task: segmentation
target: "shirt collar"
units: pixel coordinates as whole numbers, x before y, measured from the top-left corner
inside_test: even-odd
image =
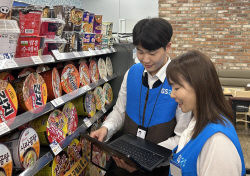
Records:
[[[166,77],[166,71],[167,67],[171,61],[170,57],[168,55],[168,60],[166,64],[152,77],[158,77],[156,78],[160,79],[161,82],[165,82],[164,81]],[[143,75],[145,75],[146,72],[148,72],[145,68],[144,71]],[[151,76],[149,73],[147,74]]]

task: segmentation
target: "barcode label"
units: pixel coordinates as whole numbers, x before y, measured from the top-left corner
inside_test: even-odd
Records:
[[[87,91],[91,90],[90,86],[88,85],[85,86]]]
[[[28,34],[33,34],[34,32],[34,30],[32,29],[25,29],[25,33]]]
[[[5,60],[4,68],[11,68],[18,67],[17,63],[13,60]]]
[[[108,81],[107,77],[102,78],[106,81],[104,82],[108,82]]]
[[[83,120],[87,127],[90,127],[92,125],[91,121],[87,118],[86,118]]]
[[[9,131],[10,131],[10,129],[7,125],[6,122],[2,122],[1,124],[0,122],[0,135],[1,135]]]
[[[54,154],[55,155],[59,154],[62,150],[61,146],[56,142],[58,141],[53,141],[50,145],[51,148]]]
[[[40,64],[44,62],[39,58],[41,57],[38,56],[31,56],[32,59],[35,64]]]
[[[105,108],[103,107],[102,109],[103,113],[106,113],[107,112]]]

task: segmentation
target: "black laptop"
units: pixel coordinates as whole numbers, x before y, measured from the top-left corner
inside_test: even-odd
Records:
[[[133,167],[148,173],[152,172],[159,164],[167,160],[172,153],[172,151],[168,149],[151,142],[143,139],[131,134],[125,134],[122,136],[107,144],[99,141],[87,135],[82,133],[82,137],[86,138],[91,144],[91,149],[93,145],[105,152],[109,155],[118,157],[122,159]]]

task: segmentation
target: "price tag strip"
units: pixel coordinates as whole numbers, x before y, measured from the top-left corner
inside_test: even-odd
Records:
[[[60,106],[58,105],[64,104],[64,102],[61,97],[59,97],[55,99],[50,102],[54,105],[54,107]]]
[[[43,63],[43,62],[40,57],[41,56],[31,56],[31,58],[35,64],[39,64]]]
[[[108,82],[108,81],[107,77],[102,78],[106,81],[104,82]]]
[[[84,120],[83,120],[87,127],[90,127],[92,124],[90,120],[86,117]]]
[[[84,55],[86,56],[90,56],[92,54],[88,51],[83,51]]]
[[[73,52],[73,53],[75,56],[76,57],[81,57],[78,52]]]
[[[65,59],[63,55],[57,50],[52,50],[52,52],[57,60],[61,60]]]
[[[18,67],[17,63],[13,60],[11,59],[12,60],[7,59],[9,60],[5,60],[3,64],[4,66],[4,68],[11,68]]]
[[[62,150],[61,146],[56,142],[58,141],[54,141],[50,144],[49,145],[53,152],[55,156],[61,152]]]
[[[7,125],[6,122],[2,122],[1,124],[0,122],[0,135],[1,135],[9,131],[10,131],[10,129]]]

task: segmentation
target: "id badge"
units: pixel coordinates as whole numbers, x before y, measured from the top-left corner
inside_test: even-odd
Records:
[[[171,175],[176,176],[182,176],[182,173],[181,166],[177,163],[172,160],[170,160],[170,165]]]
[[[143,139],[147,138],[146,137],[147,132],[147,128],[140,125],[138,125],[137,136],[138,137],[142,138]]]

